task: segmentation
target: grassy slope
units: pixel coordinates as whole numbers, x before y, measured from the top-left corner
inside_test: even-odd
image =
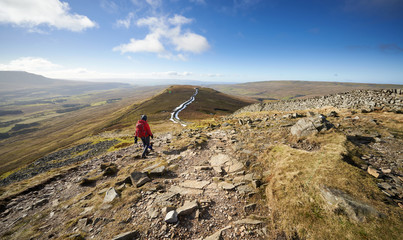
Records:
[[[104,130],[119,129],[135,125],[136,122],[142,114],[146,114],[150,122],[163,121],[168,121],[171,115],[171,112],[178,106],[189,99],[195,92],[194,86],[171,86],[161,92],[157,95],[139,104],[134,104],[128,111],[124,113],[118,118],[110,122]],[[180,112],[179,117],[183,120],[192,120],[206,118],[216,114],[220,115],[232,113],[234,111],[251,103],[251,102],[235,98],[208,88],[199,88],[199,93],[196,97],[195,101],[184,110]],[[225,109],[225,112],[219,109]]]
[[[115,103],[87,108],[72,112],[67,113],[60,116],[42,121],[39,130],[34,132],[16,136],[0,141],[0,175],[25,165],[47,154],[60,148],[65,148],[79,140],[85,137],[93,134],[95,130],[100,128],[107,123],[121,115],[124,110],[134,102],[138,101],[151,96],[161,89],[161,87],[155,87],[151,88],[141,89],[131,91],[117,92],[117,95],[121,96],[123,100]]]
[[[403,85],[377,84],[352,83],[332,82],[323,82],[301,81],[267,81],[263,82],[256,82],[239,84],[225,85],[212,85],[213,88],[225,93],[233,95],[251,97],[256,99],[263,98],[288,99],[299,95],[303,95],[306,97],[318,96],[349,91],[357,89],[379,89],[402,88]]]

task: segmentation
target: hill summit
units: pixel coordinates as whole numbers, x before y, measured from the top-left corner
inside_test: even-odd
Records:
[[[275,109],[278,103],[287,106],[288,102],[280,102],[260,108],[247,106],[242,110],[226,116],[210,118],[185,127],[169,122],[165,132],[154,132],[154,151],[150,152],[147,159],[140,159],[141,147],[132,143],[132,134],[125,135],[123,128],[112,129],[96,136],[98,141],[85,145],[94,146],[100,143],[102,137],[116,140],[114,150],[52,172],[47,172],[5,187],[2,193],[0,213],[3,223],[0,227],[1,238],[8,239],[159,239],[399,239],[403,234],[403,167],[401,159],[401,147],[403,143],[402,90],[371,91],[376,108],[369,111],[360,107],[356,108],[355,102],[360,100],[359,92],[348,93],[351,104],[346,104],[342,107],[306,105],[306,101],[295,101],[296,110]],[[69,155],[76,157],[89,152],[85,149],[54,152],[46,161],[52,164]],[[195,92],[193,87],[181,88],[186,94],[178,103],[184,103]],[[154,100],[172,93],[163,91],[157,98],[152,98],[136,106],[151,106]],[[116,123],[124,123],[126,114],[137,114],[131,105]],[[121,139],[131,139],[122,145]],[[158,126],[150,122],[152,130]]]

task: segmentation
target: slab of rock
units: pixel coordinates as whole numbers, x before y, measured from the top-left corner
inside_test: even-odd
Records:
[[[254,192],[254,191],[253,187],[252,187],[248,185],[242,185],[237,187],[237,191],[241,194],[248,194],[252,192]]]
[[[263,223],[263,221],[247,218],[245,219],[244,219],[233,222],[234,225],[257,225]]]
[[[140,187],[146,183],[151,181],[151,180],[146,173],[140,172],[132,172],[130,175],[130,176],[132,183],[133,186]]]
[[[210,165],[214,167],[215,166],[221,166],[226,165],[224,164],[231,160],[231,158],[227,155],[225,154],[220,154],[213,156],[210,160]]]
[[[323,185],[320,190],[323,197],[328,204],[328,205],[332,207],[335,212],[341,212],[347,215],[351,219],[356,221],[361,222],[365,221],[367,217],[380,217],[381,215],[376,209],[369,205],[359,201],[355,199],[351,196],[341,190],[329,188]]]
[[[103,203],[107,203],[111,202],[116,198],[120,196],[118,194],[113,187],[111,188],[109,188],[105,195],[103,202]]]
[[[333,127],[331,123],[327,121],[325,116],[324,116],[320,114],[315,116],[301,119],[293,126],[291,128],[291,134],[296,136],[299,137],[303,137],[311,135],[319,132],[323,130],[327,130]]]
[[[112,240],[127,240],[140,239],[140,233],[137,231],[129,231],[131,232],[127,232],[117,235],[119,236],[115,236]]]
[[[198,195],[203,194],[203,190],[200,189],[186,188],[178,186],[171,186],[169,190],[169,192],[170,192],[182,195]]]
[[[187,180],[179,184],[182,187],[189,188],[202,189],[209,184],[210,184],[210,181],[203,181],[191,180]]]
[[[226,182],[221,182],[217,184],[219,185],[218,186],[223,189],[226,190],[234,190],[236,186],[230,183]]]
[[[224,228],[219,230],[212,235],[211,235],[207,237],[203,239],[205,240],[221,240],[222,238],[222,232],[226,230],[231,228],[231,226],[228,226]]]
[[[175,210],[171,210],[173,211],[168,212],[165,217],[164,221],[167,223],[176,223],[178,221],[178,217],[177,219],[178,215],[177,212]]]
[[[378,172],[376,169],[370,166],[368,166],[367,172],[371,175],[376,178],[378,178],[380,174]]]
[[[225,173],[224,172],[221,166],[214,166],[213,168],[215,172],[217,172],[219,174]]]
[[[197,201],[185,201],[184,205],[176,210],[178,214],[178,216],[188,215],[192,213],[192,212],[198,208],[198,205]]]
[[[236,160],[232,160],[234,161],[227,162],[228,167],[226,168],[228,169],[226,169],[228,173],[232,173],[237,172],[243,169],[244,165],[240,162]]]
[[[166,168],[165,166],[161,166],[156,168],[155,168],[150,171],[149,174],[152,176],[161,176],[166,172]]]

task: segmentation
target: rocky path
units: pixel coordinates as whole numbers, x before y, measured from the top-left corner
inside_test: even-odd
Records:
[[[186,126],[186,124],[185,124],[179,119],[178,114],[183,110],[190,104],[194,101],[196,96],[198,93],[198,88],[195,88],[195,92],[191,97],[190,99],[180,105],[176,108],[174,110],[171,114],[171,116],[170,120],[175,123],[179,123],[183,126]]]
[[[228,137],[232,134],[223,130],[212,131],[206,134],[198,131],[187,130],[188,138],[195,142],[180,150],[173,147],[164,148],[181,136],[164,135],[154,141],[156,150],[145,160],[136,159],[141,150],[133,146],[90,160],[30,192],[10,199],[1,215],[0,233],[4,239],[18,239],[30,230],[32,239],[54,239],[68,236],[79,235],[88,239],[124,239],[116,236],[122,233],[126,236],[136,236],[141,239],[264,239],[266,231],[264,221],[268,210],[255,200],[260,193],[260,176],[247,172],[243,161],[235,158],[232,143],[237,141]],[[89,173],[103,176],[92,183],[88,177]],[[110,172],[106,174],[108,167]]]

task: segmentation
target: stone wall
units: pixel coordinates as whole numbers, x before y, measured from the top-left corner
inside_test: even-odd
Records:
[[[235,114],[246,112],[255,112],[276,110],[281,111],[291,111],[320,108],[330,106],[338,108],[355,109],[370,112],[378,109],[381,110],[392,111],[401,113],[403,106],[403,89],[385,89],[383,90],[359,90],[343,93],[333,94],[325,96],[316,97],[305,99],[288,100],[268,103],[259,103],[250,105],[236,111]]]

